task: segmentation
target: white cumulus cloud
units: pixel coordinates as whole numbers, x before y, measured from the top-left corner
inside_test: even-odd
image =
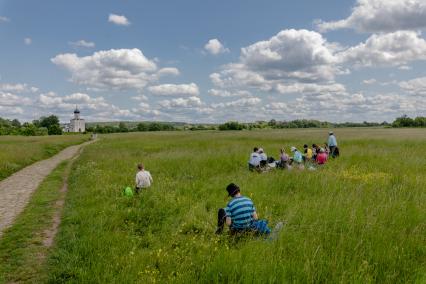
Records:
[[[12,117],[16,118],[16,116],[24,114],[24,110],[20,107],[12,107],[4,106],[0,105],[0,112],[3,116]]]
[[[58,115],[62,121],[67,121],[69,120],[76,105],[81,109],[82,115],[87,121],[103,121],[122,120],[137,119],[138,115],[127,109],[123,109],[106,101],[104,97],[101,96],[97,97],[92,97],[88,94],[82,93],[75,93],[65,96],[61,96],[53,92],[39,94],[35,107],[39,110],[40,113],[50,113]]]
[[[419,78],[418,78],[407,81],[400,82],[399,85],[403,90],[412,94],[426,96],[426,77],[421,77]],[[422,104],[426,105],[426,101]]]
[[[167,68],[163,68],[158,71],[158,75],[161,76],[176,76],[180,74],[179,70],[177,68],[171,67],[165,67]]]
[[[241,110],[259,105],[262,101],[260,98],[255,97],[251,97],[249,98],[243,98],[228,102],[219,103],[213,104],[212,105],[213,108],[237,108]]]
[[[94,48],[96,43],[88,41],[84,40],[80,40],[73,42],[69,42],[69,44],[75,48]]]
[[[193,97],[183,98],[178,98],[170,100],[164,100],[159,102],[159,105],[164,108],[170,109],[171,108],[189,108],[198,107],[202,105],[202,102],[200,98],[195,96],[191,96]]]
[[[211,39],[205,44],[204,49],[208,52],[213,55],[217,55],[222,53],[226,53],[229,52],[229,49],[224,46],[219,40],[215,38],[216,39]]]
[[[222,67],[222,71],[211,74],[210,78],[215,86],[222,88],[254,88],[264,91],[283,93],[314,91],[321,89],[335,89],[342,90],[342,86],[334,82],[335,76],[347,72],[341,68],[339,60],[336,54],[343,49],[337,44],[328,42],[321,34],[313,31],[292,29],[282,31],[268,40],[260,41],[242,48],[239,62],[228,64]]]
[[[9,107],[14,106],[20,106],[29,105],[33,102],[32,101],[30,98],[22,96],[14,95],[16,94],[0,92],[0,106],[5,106]]]
[[[371,79],[363,80],[362,83],[366,85],[371,85],[377,83],[377,80],[373,78]]]
[[[354,64],[358,66],[366,66],[370,67],[379,66],[397,66],[404,65],[411,61],[426,60],[426,41],[422,38],[418,32],[410,31],[398,31],[393,33],[381,34],[374,34],[367,39],[365,43],[361,43],[344,51],[339,54],[341,60],[346,63]]]
[[[357,0],[357,4],[353,9],[352,14],[347,18],[342,20],[327,22],[321,21],[317,21],[317,28],[323,32],[327,31],[347,28],[348,29],[353,29],[359,32],[391,32],[399,30],[416,30],[426,28],[426,1],[422,0]]]
[[[157,95],[171,96],[180,95],[196,96],[199,94],[199,90],[198,86],[194,83],[189,83],[191,84],[165,84],[153,86],[148,87],[148,89],[152,94]]]
[[[208,92],[209,95],[216,97],[240,97],[251,96],[251,94],[249,91],[243,90],[230,91],[221,89],[210,89]]]
[[[21,93],[33,93],[38,91],[38,89],[37,87],[29,86],[29,85],[25,83],[24,84],[18,83],[19,84],[2,83],[4,84],[0,84],[0,91],[4,92]]]
[[[71,81],[80,85],[84,85],[92,89],[113,89],[117,90],[134,89],[142,89],[148,84],[157,81],[159,76],[158,68],[155,62],[145,57],[141,50],[136,49],[114,49],[102,51],[98,51],[89,56],[81,57],[73,53],[60,54],[51,59],[53,63],[64,68],[71,73]],[[176,70],[169,69],[166,73],[176,73]],[[164,75],[164,68],[162,72]]]
[[[141,94],[141,95],[131,97],[132,100],[139,101],[143,102],[148,101],[148,97],[144,95]]]
[[[109,22],[113,23],[117,25],[127,26],[131,24],[130,23],[128,19],[123,15],[109,14],[108,21]]]

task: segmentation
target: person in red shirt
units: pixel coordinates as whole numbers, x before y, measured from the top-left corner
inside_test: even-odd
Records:
[[[325,164],[328,158],[328,156],[324,149],[322,148],[321,148],[319,153],[316,158],[316,160],[317,164],[321,165]]]

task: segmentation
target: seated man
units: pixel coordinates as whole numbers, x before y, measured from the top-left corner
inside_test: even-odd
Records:
[[[266,167],[266,166],[268,162],[268,158],[266,154],[263,149],[264,148],[259,148],[258,151],[260,158],[260,167]]]
[[[267,221],[263,220],[258,220],[258,218],[254,204],[250,198],[242,196],[240,192],[240,188],[236,184],[232,183],[227,186],[228,196],[232,197],[231,201],[227,205],[225,209],[219,209],[218,216],[218,227],[216,233],[219,234],[223,232],[225,222],[229,226],[231,233],[254,232],[260,234],[268,234],[271,232],[267,225]]]
[[[260,168],[260,164],[261,158],[259,153],[258,152],[258,148],[254,146],[253,153],[251,153],[250,158],[248,163],[249,167],[249,170],[252,171],[256,169],[257,170],[261,169]]]

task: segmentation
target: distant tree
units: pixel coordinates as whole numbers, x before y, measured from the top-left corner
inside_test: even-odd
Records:
[[[42,117],[37,121],[38,120],[33,121],[33,123],[35,126],[47,128],[49,136],[50,135],[60,135],[62,134],[62,130],[59,123],[59,119],[58,117],[54,115],[51,115],[47,117]]]
[[[228,130],[243,130],[245,127],[246,126],[235,121],[231,121],[223,124],[219,125],[219,130],[223,130],[221,131]]]
[[[403,115],[403,116],[396,118],[396,119],[392,124],[393,127],[414,127],[414,120],[407,116],[408,115]]]
[[[124,122],[120,122],[119,125],[119,132],[129,132],[129,130]]]
[[[414,126],[417,127],[426,127],[426,117],[416,117],[414,120]]]
[[[269,126],[274,127],[277,125],[277,121],[275,119],[271,119],[268,123]]]
[[[48,133],[50,135],[62,135],[62,129],[59,124],[54,124],[49,127],[47,127]]]
[[[27,123],[25,123],[21,129],[21,134],[25,136],[35,136],[38,128],[33,124]]]
[[[92,126],[87,126],[85,130],[87,131],[85,132],[94,132],[95,130],[96,129]]]
[[[149,130],[147,124],[145,123],[139,123],[137,126],[137,130],[143,132],[143,131],[147,131]]]
[[[36,136],[44,136],[48,135],[48,129],[44,127],[41,127],[37,128],[36,132]]]
[[[40,120],[33,120],[32,123],[33,124],[37,127],[41,127]]]
[[[148,127],[148,130],[151,131],[161,131],[162,129],[162,128],[161,124],[160,124],[156,122],[152,122],[154,123],[150,123]]]
[[[21,127],[21,122],[20,124],[19,120],[15,119],[13,119],[11,123],[12,126],[15,127],[19,127],[17,128]]]
[[[58,117],[54,115],[51,115],[47,117],[41,117],[39,121],[40,121],[40,127],[45,127],[49,129],[51,127],[55,125],[59,126],[59,119]]]

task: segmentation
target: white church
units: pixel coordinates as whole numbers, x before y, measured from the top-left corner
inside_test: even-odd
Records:
[[[63,131],[66,132],[85,132],[85,120],[81,118],[80,117],[80,110],[79,110],[76,105],[76,109],[74,111],[74,118],[71,119],[69,124],[65,124],[63,128]]]

